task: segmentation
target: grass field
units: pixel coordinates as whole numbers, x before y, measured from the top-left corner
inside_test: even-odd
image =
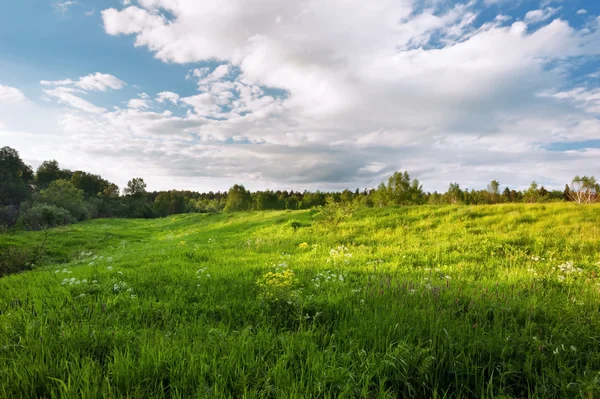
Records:
[[[0,278],[0,398],[60,397],[65,398],[225,398],[450,397],[485,398],[600,398],[600,207],[567,204],[525,205],[416,207],[364,209],[334,228],[317,223],[311,211],[225,214],[192,214],[153,220],[95,220],[51,231],[48,241],[48,261],[34,271]],[[41,232],[0,235],[0,248],[37,245],[44,237]]]

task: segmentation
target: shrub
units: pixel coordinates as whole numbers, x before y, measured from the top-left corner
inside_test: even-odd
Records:
[[[31,230],[37,230],[69,224],[75,221],[74,217],[65,209],[53,205],[43,204],[34,204],[33,206],[25,211],[20,218],[20,222],[24,228]]]
[[[0,206],[0,226],[10,227],[16,223],[19,213],[19,208],[14,205],[3,206],[5,207]]]
[[[36,259],[36,250],[34,250],[25,248],[10,247],[0,250],[0,277],[32,269],[34,260]]]
[[[341,222],[345,221],[351,218],[353,214],[357,211],[357,206],[354,202],[344,203],[339,203],[334,201],[333,199],[329,198],[326,205],[322,208],[316,218],[328,227],[334,227],[338,226]]]

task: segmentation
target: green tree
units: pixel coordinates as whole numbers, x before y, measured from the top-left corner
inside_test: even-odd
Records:
[[[48,187],[40,192],[39,198],[41,202],[65,209],[74,217],[80,221],[89,217],[89,212],[86,208],[84,202],[84,191],[77,188],[68,180],[59,179],[52,182]]]
[[[146,194],[146,184],[142,178],[134,178],[127,182],[127,187],[123,191],[124,195],[140,197]]]
[[[424,194],[422,187],[417,179],[411,180],[407,171],[402,173],[396,172],[389,178],[387,187],[388,195],[391,203],[397,205],[403,205],[420,204],[424,202]]]
[[[452,204],[456,204],[463,201],[464,199],[464,194],[460,187],[458,183],[450,183],[448,190],[446,194],[448,199],[448,202]]]
[[[111,183],[97,175],[96,175],[82,171],[75,171],[71,177],[71,181],[75,186],[83,191],[86,197],[91,197],[101,195],[103,192]]]
[[[177,191],[161,192],[156,198],[154,203],[154,207],[156,211],[159,216],[167,216],[173,214],[178,214],[186,212],[186,203],[185,198],[183,193]]]
[[[575,176],[571,183],[569,196],[570,195],[572,201],[576,202],[578,204],[595,202],[600,192],[600,185],[594,176]]]
[[[31,184],[33,181],[33,172],[30,166],[26,165],[20,157],[18,152],[14,149],[9,147],[4,147],[0,149],[0,205],[11,205],[18,206],[20,203],[29,199],[32,193]]]
[[[499,182],[493,179],[487,187],[487,191],[489,194],[491,203],[495,203],[499,202],[500,194],[500,189],[499,191],[500,186]]]
[[[530,186],[524,193],[523,197],[526,203],[534,203],[538,201],[539,199],[539,195],[538,184],[534,181],[533,181]]]
[[[250,208],[251,201],[251,197],[249,192],[245,189],[243,185],[237,184],[229,189],[227,196],[227,200],[225,208],[225,212],[231,212],[244,211]]]
[[[73,174],[70,170],[60,169],[58,162],[55,160],[48,160],[50,161],[45,161],[37,168],[35,178],[35,182],[36,186],[39,190],[47,188],[52,182],[61,179],[70,180]]]

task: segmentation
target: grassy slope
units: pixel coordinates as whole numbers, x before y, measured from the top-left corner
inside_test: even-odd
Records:
[[[96,220],[52,231],[48,246],[52,263],[35,271],[0,279],[0,397],[360,397],[557,397],[600,397],[600,295],[600,207],[555,204],[470,207],[423,207],[364,210],[332,231],[313,222],[311,212],[271,212],[212,215],[184,215],[156,220]],[[265,272],[292,269],[297,279],[298,296],[269,302],[256,282]],[[42,239],[41,232],[0,236],[0,250],[7,245],[33,245]],[[568,261],[581,270],[567,273],[555,268]],[[340,245],[348,247],[338,256],[329,252]],[[292,219],[304,224],[296,232],[289,224]]]

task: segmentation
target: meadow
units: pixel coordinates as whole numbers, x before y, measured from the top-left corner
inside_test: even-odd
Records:
[[[181,215],[155,220],[98,219],[50,230],[45,260],[32,271],[0,278],[0,398],[60,397],[65,398],[400,398],[600,398],[600,207],[559,203],[480,206],[428,206],[363,209],[335,226],[317,221],[317,211],[278,211]],[[0,250],[38,245],[44,238],[43,231],[0,234]]]

